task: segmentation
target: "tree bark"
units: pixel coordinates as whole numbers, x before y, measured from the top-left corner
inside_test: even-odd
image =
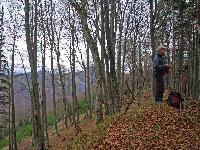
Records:
[[[151,42],[152,56],[152,61],[155,55],[155,46],[156,48],[155,41],[155,22],[154,24],[155,20],[155,15],[153,7],[153,0],[149,0],[150,6],[150,34]],[[152,90],[154,96],[155,93],[155,79],[153,75],[152,76]]]
[[[65,127],[67,130],[68,126],[67,121],[68,120],[67,105],[67,98],[65,89],[65,85],[64,76],[61,70],[60,59],[60,45],[59,47],[60,43],[60,33],[62,29],[62,20],[61,23],[61,28],[59,32],[59,34],[57,38],[58,44],[56,52],[57,58],[58,71],[59,71],[60,80],[62,91],[62,97],[64,108],[64,117]]]
[[[75,58],[75,46],[74,48],[75,42],[75,31],[74,22],[72,26],[71,24],[72,43],[72,50],[71,54],[72,60],[71,67],[72,71],[71,69],[72,73],[72,91],[73,105],[74,115],[77,117],[75,121],[74,119],[75,123],[74,121],[75,125],[79,122],[79,115],[78,104],[76,91],[76,87],[75,74],[75,64],[76,66],[75,61],[76,61]]]
[[[43,19],[44,13],[42,7],[42,2],[41,5],[41,14],[42,14],[41,18],[42,24],[43,40],[43,46],[41,41],[41,47],[43,47],[42,56],[42,98],[41,102],[42,108],[42,122],[44,134],[45,136],[46,146],[49,147],[49,141],[48,128],[47,119],[46,102],[46,76],[45,78],[46,72],[45,66],[46,64],[46,30],[44,26],[44,17]]]
[[[87,78],[87,90],[88,94],[86,95],[88,95],[87,99],[88,97],[89,107],[89,118],[92,119],[92,103],[91,99],[90,84],[90,72],[89,57],[89,48],[88,45],[86,50],[87,56],[87,69],[86,67],[87,74],[86,72]]]
[[[197,27],[198,31],[197,29],[198,34],[197,37],[198,38],[197,41],[196,57],[195,59],[196,63],[196,70],[195,68],[196,72],[196,76],[195,74],[196,77],[196,81],[195,84],[196,82],[195,88],[196,86],[195,98],[196,100],[200,100],[200,89],[199,91],[200,87],[200,70],[199,66],[200,58],[200,1],[198,0],[197,1],[197,24],[198,22]]]
[[[69,1],[74,8],[80,16],[82,21],[83,22],[81,22],[85,38],[86,38],[87,43],[90,48],[93,58],[95,67],[96,81],[96,122],[98,123],[103,120],[102,103],[103,105],[102,86],[102,67],[100,59],[98,50],[97,43],[93,38],[91,34],[91,32],[88,26],[87,19],[87,11],[85,7],[86,6],[81,7],[75,2],[72,0]]]
[[[112,90],[110,94],[111,95],[111,99],[114,110],[113,109],[114,113],[119,110],[119,90],[117,84],[117,80],[115,66],[115,41],[114,24],[114,15],[116,10],[115,1],[116,0],[112,0],[111,3],[111,17],[109,17],[109,4],[107,0],[104,1],[105,9],[105,27],[106,35],[107,47],[109,58],[110,66],[109,70],[110,68],[111,86],[111,90]]]
[[[37,0],[35,0],[35,16],[34,20],[35,24],[34,33],[34,46],[32,47],[30,35],[31,31],[30,33],[29,17],[30,7],[29,0],[25,0],[25,22],[26,38],[27,48],[29,57],[29,61],[31,68],[32,88],[33,86],[32,95],[33,99],[34,115],[33,119],[34,119],[33,125],[35,134],[34,133],[35,144],[36,148],[40,150],[45,149],[44,140],[41,122],[40,111],[39,95],[38,91],[37,72]]]
[[[12,120],[12,139],[13,137],[12,142],[13,142],[12,145],[14,146],[12,146],[14,150],[18,150],[17,149],[16,132],[15,119],[15,107],[14,92],[14,84],[13,80],[14,76],[14,62],[15,64],[14,60],[15,58],[15,54],[16,38],[16,33],[14,33],[14,35],[13,42],[14,40],[12,51],[12,58],[11,73],[11,96],[12,112],[12,118],[11,116]]]
[[[107,74],[107,79],[106,77],[105,65],[103,65],[106,64],[107,69],[106,70],[107,70],[109,66],[108,65],[108,59],[106,55],[105,40],[105,14],[104,9],[105,11],[104,6],[104,0],[101,0],[101,28],[101,57],[102,67],[103,83],[103,87],[104,99],[105,109],[105,113],[107,116],[110,112],[109,107],[110,100],[110,96],[109,94],[110,88],[108,86],[108,82],[106,81],[110,80],[109,75],[110,74]],[[105,63],[104,64],[104,61],[105,59]],[[106,72],[108,73],[108,71]]]

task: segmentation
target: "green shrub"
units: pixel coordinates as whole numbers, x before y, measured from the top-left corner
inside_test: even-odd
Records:
[[[9,142],[8,138],[2,138],[4,139],[0,139],[0,149],[4,148],[5,147],[9,144]]]
[[[54,117],[54,113],[49,113],[47,116],[47,125],[49,126],[53,126],[54,124],[55,118]],[[57,122],[58,122],[62,119],[64,118],[64,114],[63,111],[57,111]]]
[[[25,138],[25,137],[33,135],[32,134],[32,125],[30,124],[26,124],[28,125],[24,125],[17,130],[16,134],[17,142],[19,142]]]
[[[20,119],[18,125],[18,127],[21,127],[25,125],[31,124],[31,120],[28,119],[30,118],[26,118],[24,119]]]
[[[17,129],[16,135],[16,139],[18,143],[19,142],[29,136],[31,136],[32,132],[32,125],[30,124],[26,124],[28,125],[23,125]],[[1,149],[6,146],[8,146],[9,142],[8,137],[4,137],[6,138],[0,139],[0,149]]]
[[[87,109],[87,104],[84,98],[82,96],[78,101],[78,108],[80,113],[85,113]]]
[[[50,126],[54,125],[54,119],[55,121],[54,114],[53,113],[49,113],[49,115],[47,117],[47,122],[48,126]]]

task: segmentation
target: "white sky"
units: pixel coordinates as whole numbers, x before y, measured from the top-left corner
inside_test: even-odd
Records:
[[[22,36],[18,38],[16,42],[16,47],[15,66],[15,72],[23,72],[22,63],[20,55],[17,52],[19,51],[23,57],[25,67],[28,73],[30,70],[28,58],[28,54],[26,48],[25,36],[24,23],[24,12],[22,8],[21,8],[16,9],[15,7],[13,11],[9,5],[8,7],[8,2],[14,1],[16,0],[0,0],[0,5],[4,5],[4,14],[5,12],[4,19],[4,25],[7,29],[7,27],[11,27],[11,30],[8,30],[8,29],[4,31],[4,35],[7,36],[5,40],[6,44],[4,48],[4,51],[7,57],[9,58],[11,57],[11,53],[10,51],[12,48],[11,44],[13,43],[13,38],[12,40],[13,35],[12,33],[14,24],[11,20],[10,17],[9,10],[12,10],[12,15],[17,14],[18,19],[17,21],[17,25],[19,33],[18,34],[18,35]],[[64,38],[60,40],[65,42],[64,43],[66,44],[60,44],[61,59],[60,62],[62,64],[67,68],[69,69],[70,67],[69,58],[68,60],[69,52],[69,42],[64,39]],[[50,59],[50,50],[48,47],[46,51],[47,52],[46,59],[46,65],[47,69],[50,69],[51,64]],[[78,47],[82,50],[83,60],[86,60],[86,51],[84,43],[80,43]],[[41,53],[42,52],[38,52],[38,70],[42,69],[41,68]],[[78,62],[77,61],[76,69],[78,70],[82,69]],[[55,58],[54,63],[54,68],[57,69],[57,63]],[[79,59],[77,60],[81,61],[79,52],[77,49],[77,55]],[[21,2],[17,2],[19,6],[19,7],[23,7]],[[9,63],[11,63],[10,59],[8,59]],[[39,43],[38,46],[38,50],[40,51],[39,48]],[[18,21],[20,22],[18,25]]]

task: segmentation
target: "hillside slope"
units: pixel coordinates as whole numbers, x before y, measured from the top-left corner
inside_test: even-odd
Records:
[[[106,150],[139,149],[143,150],[146,149],[194,149],[192,150],[199,149],[200,145],[200,112],[197,108],[190,104],[188,104],[186,108],[180,112],[180,111],[168,106],[166,103],[159,104],[155,104],[152,100],[151,96],[144,95],[141,106],[139,106],[135,103],[132,104],[127,114],[124,114],[124,109],[119,113],[113,116],[106,117],[102,123],[95,125],[95,121],[93,120],[88,121],[84,120],[81,121],[80,127],[82,131],[78,136],[75,136],[75,129],[72,127],[66,130],[62,122],[59,124],[61,135],[60,137],[57,137],[55,133],[53,128],[49,129],[50,139],[50,150],[65,150],[69,149],[82,150],[88,149],[99,150]],[[24,140],[19,146],[20,150],[23,150],[28,145],[30,146],[30,140]],[[30,147],[28,149],[35,149]]]

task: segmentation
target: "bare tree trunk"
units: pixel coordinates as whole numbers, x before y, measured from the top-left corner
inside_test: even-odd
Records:
[[[84,89],[85,91],[84,95],[85,93],[85,101],[87,108],[85,112],[86,114],[86,118],[89,118],[89,111],[88,113],[89,109],[88,110],[89,106],[88,101],[87,88],[87,67],[84,65],[83,69],[84,67],[84,76],[85,84],[83,85],[85,85]]]
[[[34,107],[33,102],[32,91],[28,76],[27,71],[26,73],[26,68],[25,67],[23,58],[19,50],[18,54],[19,53],[22,64],[22,67],[24,71],[26,80],[28,87],[30,97],[31,103],[31,116],[32,130],[32,145],[34,145],[34,134],[35,132],[34,131],[35,129],[33,125],[34,123]]]
[[[135,76],[136,72],[135,74],[136,64],[136,39],[137,37],[135,32],[134,35],[132,42],[133,44],[133,50],[131,51],[132,61],[132,94],[135,94]]]
[[[45,64],[46,60],[46,31],[44,25],[44,20],[43,16],[44,16],[42,8],[42,2],[41,5],[41,10],[42,18],[41,16],[42,23],[43,39],[43,46],[41,41],[41,47],[43,47],[42,56],[42,98],[41,102],[42,108],[42,122],[44,134],[45,136],[46,146],[49,147],[49,140],[48,129],[47,118],[46,101],[46,76],[45,78],[46,71],[45,67],[46,63]]]
[[[179,73],[179,77],[178,86],[178,91],[182,93],[181,78],[183,74],[183,59],[184,43],[184,37],[183,33],[184,35],[184,30],[182,24],[180,26],[180,43],[179,58],[179,63],[178,67],[179,65],[179,71],[178,69]],[[183,21],[183,1],[181,0],[180,13],[179,11],[180,19],[181,24]]]
[[[149,0],[150,6],[150,31],[151,43],[152,55],[152,59],[154,58],[155,54],[155,46],[156,48],[155,41],[155,25],[154,20],[155,22],[155,16],[153,6],[153,0]],[[155,78],[156,77],[152,76],[152,90],[154,96],[155,93]]]
[[[11,103],[12,105],[11,100],[11,90],[10,88],[9,95],[9,109],[8,107],[9,111],[8,113],[9,117],[8,119],[9,121],[9,127],[8,125],[9,133],[8,137],[9,143],[9,150],[13,150],[13,140],[12,129],[12,125],[11,127],[12,123],[11,112]],[[1,133],[0,135],[1,137]]]
[[[104,98],[105,110],[105,114],[107,115],[111,112],[109,111],[110,95],[110,91],[109,93],[110,88],[108,88],[108,82],[106,82],[111,79],[108,79],[110,77],[108,73],[107,76],[107,80],[106,79],[106,75],[104,61],[105,59],[106,66],[107,68],[109,67],[108,64],[108,59],[106,55],[105,42],[105,25],[104,8],[104,0],[101,0],[101,28],[101,58],[102,66],[103,82],[103,88]],[[107,72],[108,72],[108,71],[106,68]]]
[[[59,47],[60,43],[60,33],[62,29],[62,25],[61,23],[61,28],[59,32],[59,34],[57,38],[58,44],[56,52],[57,58],[58,72],[59,70],[60,81],[62,89],[62,96],[64,108],[64,117],[65,127],[67,130],[68,126],[67,121],[68,120],[67,105],[67,98],[65,90],[65,86],[64,75],[62,74],[60,62],[60,45]]]
[[[188,78],[187,76],[188,81],[187,88],[188,86],[187,95],[188,97],[192,92],[192,80],[193,82],[192,73],[192,64],[193,60],[192,59],[193,55],[192,50],[193,50],[192,45],[193,45],[192,40],[193,27],[191,24],[190,28],[190,32],[191,34],[188,38],[189,43],[188,46],[188,51],[189,49],[188,56],[189,54],[188,59]]]
[[[170,54],[171,55],[169,50],[170,40],[170,35],[169,34],[171,33],[167,33],[166,37],[167,49],[168,49],[167,54],[167,64],[171,64],[170,58]],[[171,91],[170,80],[171,78],[171,74],[169,74],[171,73],[167,74],[166,86],[169,91]],[[171,30],[171,29],[170,28],[170,30]]]
[[[99,55],[97,44],[93,38],[91,34],[91,32],[88,26],[87,19],[87,15],[86,4],[82,4],[84,5],[80,8],[80,6],[76,3],[74,1],[70,0],[70,3],[75,9],[80,16],[82,21],[82,26],[84,34],[84,35],[86,38],[87,43],[90,48],[93,58],[95,67],[96,81],[96,116],[96,122],[98,123],[103,120],[103,115],[102,108],[103,100],[102,83],[102,66]],[[82,8],[84,12],[83,14],[82,12]],[[83,1],[82,3],[84,3]]]
[[[191,73],[192,83],[191,88],[192,86],[192,98],[195,99],[195,91],[194,93],[195,89],[195,85],[194,87],[195,83],[195,54],[196,44],[197,46],[196,41],[196,32],[195,27],[193,27],[192,32],[192,38],[193,36],[192,40],[193,38],[192,44],[193,42],[192,47],[192,63],[191,64],[192,68],[191,66],[192,70]]]
[[[111,19],[109,16],[109,4],[107,0],[104,1],[105,9],[105,29],[106,33],[107,47],[109,56],[110,66],[110,71],[111,83],[111,87],[112,93],[110,93],[111,97],[112,104],[114,109],[114,112],[119,110],[119,93],[117,85],[117,80],[115,66],[115,42],[114,23],[114,15],[116,10],[115,1],[116,0],[112,0],[111,3]],[[109,24],[110,22],[110,26]]]
[[[74,123],[75,123],[75,126],[79,121],[79,115],[78,104],[76,92],[76,88],[75,73],[75,60],[76,62],[75,57],[76,53],[75,55],[75,47],[74,49],[75,42],[74,44],[75,40],[75,33],[74,22],[72,26],[71,24],[72,43],[72,51],[71,53],[72,57],[71,55],[72,59],[72,65],[71,63],[72,67],[71,65],[72,69],[72,90],[73,106],[74,114],[77,118]]]
[[[148,68],[147,64],[148,66],[147,58],[148,60],[147,55],[147,51],[145,50],[144,56],[145,54],[144,59],[144,78],[147,79],[148,75],[148,72],[146,71],[148,70],[147,66]],[[146,79],[145,85],[145,90],[147,91],[149,87],[148,86],[148,81]]]
[[[23,59],[21,55],[20,53],[20,55],[22,62],[25,74],[26,74],[26,78],[29,88],[30,95],[31,101],[31,113],[32,129],[32,146],[36,145],[35,144],[35,135],[36,131],[34,130],[36,130],[34,124],[35,124],[34,115],[34,111],[35,111],[34,107],[33,92],[33,86],[32,88],[29,82],[28,77],[28,76],[26,72],[25,67],[23,63]],[[30,22],[28,29],[29,27],[30,36],[28,35],[30,40],[30,44],[29,48],[33,49],[32,48],[33,39],[34,33],[33,35],[34,29],[34,24],[33,26],[34,22],[34,14],[33,5],[31,8],[32,17],[31,20],[31,24]],[[30,7],[29,5],[28,11],[30,11]]]
[[[122,76],[121,81],[121,87],[120,85],[121,89],[120,98],[121,100],[120,101],[124,100],[123,99],[124,93],[124,80],[125,68],[124,63],[125,65],[125,61],[127,50],[127,43],[128,31],[130,23],[129,24],[130,18],[130,14],[127,19],[125,30],[124,37],[124,38],[123,53],[124,51],[123,55],[122,62],[122,73],[121,78]],[[131,9],[132,11],[133,6]]]
[[[12,120],[12,143],[13,141],[12,145],[14,146],[12,146],[14,150],[17,150],[17,146],[16,135],[15,118],[15,107],[14,92],[14,84],[13,80],[14,76],[14,65],[15,61],[14,63],[15,56],[14,58],[15,54],[16,38],[16,33],[14,33],[14,37],[13,40],[14,40],[12,52],[12,58],[11,73],[11,96],[12,112],[12,118],[11,116]]]
[[[125,33],[124,44],[123,52],[122,65],[122,73],[121,78],[122,76],[121,81],[121,94],[120,92],[121,96],[120,94],[121,102],[123,100],[124,96],[124,80],[125,68],[125,64],[124,66],[125,62],[126,55],[127,49],[126,45],[127,39],[126,35],[127,37],[127,33]]]
[[[119,36],[118,47],[117,62],[117,76],[118,84],[120,87],[121,89],[122,84],[121,84],[122,68],[121,64],[122,50],[122,40],[123,26],[124,18],[124,14],[122,15],[121,15],[119,26]],[[120,102],[122,102],[122,94],[120,94]],[[121,5],[122,4],[118,4],[120,5],[120,9],[119,7],[121,14],[122,14]]]
[[[40,109],[39,96],[38,90],[37,73],[37,0],[35,0],[35,15],[34,22],[35,20],[34,37],[34,46],[32,49],[31,42],[30,33],[29,17],[30,7],[29,0],[25,0],[25,21],[26,39],[27,47],[31,69],[31,73],[33,94],[33,99],[34,115],[33,120],[34,118],[34,125],[33,123],[34,128],[34,132],[35,132],[34,136],[36,148],[41,150],[44,149],[45,149],[44,141],[44,137],[42,129],[40,113]]]
[[[58,123],[57,115],[56,106],[56,102],[55,98],[56,100],[55,95],[55,80],[54,69],[54,65],[53,67],[54,62],[53,59],[54,61],[53,54],[53,47],[54,37],[53,33],[54,34],[52,30],[51,48],[51,71],[52,85],[53,99],[53,105],[54,119],[54,125],[57,136],[59,137],[60,135],[58,131],[57,121]]]
[[[51,7],[50,22],[50,27],[51,28],[47,27],[50,43],[50,47],[51,59],[51,70],[52,86],[53,100],[53,104],[54,120],[54,125],[56,133],[59,138],[60,135],[58,129],[58,124],[57,126],[58,120],[58,119],[56,107],[56,99],[55,95],[56,97],[55,89],[56,91],[55,86],[55,79],[54,66],[54,62],[53,51],[55,47],[54,46],[55,42],[55,38],[53,24],[53,11],[55,11],[55,7],[54,9],[53,4],[51,0]]]
[[[90,72],[89,57],[89,49],[88,45],[86,50],[87,56],[87,66],[86,71],[87,69],[87,75],[86,73],[87,77],[87,90],[88,94],[86,95],[88,95],[89,109],[89,118],[92,119],[92,103],[91,99],[90,84]]]
[[[41,103],[42,107],[42,122],[44,131],[46,138],[47,148],[49,144],[47,143],[49,143],[48,128],[47,121],[46,106],[46,89],[44,88],[46,88],[45,84],[46,86],[45,81],[45,50],[44,50],[42,58],[42,99]]]
[[[73,120],[73,124],[77,123],[76,122],[76,108],[74,96],[74,93],[72,88],[72,93],[71,91],[72,97],[72,110]],[[71,74],[71,78],[73,75],[72,74],[73,70],[72,65],[73,64],[72,59],[72,50],[73,52],[71,44],[72,46],[74,43],[73,39],[72,42],[70,44],[70,62]],[[73,89],[73,86],[73,82],[72,82],[71,86]]]
[[[53,64],[53,58],[54,60],[53,55],[53,47],[51,47],[51,70],[52,84],[53,99],[53,105],[54,119],[54,125],[56,132],[57,136],[61,136],[60,135],[58,131],[58,129],[57,122],[58,122],[56,108],[56,102],[55,98],[56,100],[55,95],[55,78]]]
[[[176,88],[176,75],[175,60],[175,48],[176,50],[175,41],[176,37],[175,32],[175,10],[174,6],[175,8],[174,4],[174,2],[172,7],[173,11],[173,37],[172,41],[173,45],[172,53],[173,67],[173,89],[175,92]]]
[[[200,94],[199,95],[200,91],[200,70],[199,66],[200,58],[200,1],[198,0],[197,1],[197,34],[198,32],[197,37],[197,42],[196,55],[195,59],[196,63],[195,65],[196,67],[195,72],[196,70],[195,79],[195,98],[196,100],[200,100],[199,98]]]

